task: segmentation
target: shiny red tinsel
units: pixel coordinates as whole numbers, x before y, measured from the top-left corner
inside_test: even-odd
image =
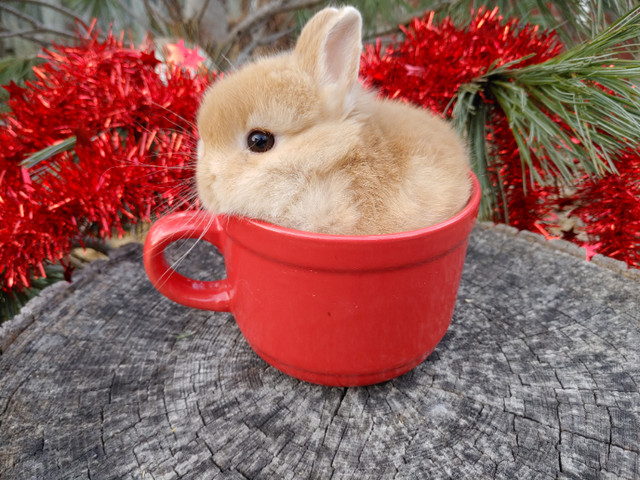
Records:
[[[640,152],[631,150],[623,152],[616,163],[619,174],[609,174],[600,179],[586,177],[578,184],[577,191],[570,199],[572,206],[571,215],[576,216],[585,224],[584,229],[592,244],[586,246],[594,252],[624,261],[630,266],[640,267]]]
[[[4,291],[29,287],[31,276],[44,276],[44,264],[64,259],[72,247],[88,236],[103,238],[123,231],[123,223],[145,219],[166,209],[188,208],[194,200],[189,185],[193,176],[194,116],[202,93],[214,76],[194,75],[179,68],[162,66],[151,49],[127,47],[111,34],[103,41],[92,35],[73,46],[56,46],[44,54],[45,63],[34,69],[37,78],[22,88],[14,84],[8,85],[10,113],[0,116],[0,276]],[[77,139],[75,148],[56,155],[27,170],[20,163],[32,153],[73,137]]]

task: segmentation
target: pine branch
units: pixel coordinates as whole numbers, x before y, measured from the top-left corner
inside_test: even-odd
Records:
[[[77,141],[76,136],[72,136],[55,144],[38,151],[32,154],[23,160],[20,165],[28,169],[33,167],[43,161],[63,152],[72,150],[75,146]]]
[[[637,61],[620,58],[619,54],[628,47],[625,43],[640,36],[640,7],[637,7],[591,41],[573,48],[565,53],[542,64],[507,71],[503,68],[494,71],[501,79],[493,82],[491,87],[505,113],[517,114],[519,108],[534,114],[522,130],[515,130],[514,134],[534,139],[533,148],[544,146],[544,150],[561,168],[563,161],[570,165],[576,156],[588,172],[600,174],[614,169],[611,159],[621,150],[635,146],[640,142],[640,94],[630,79],[640,77],[640,65]],[[548,125],[545,119],[550,119],[546,111],[557,115],[566,123],[577,142],[563,134],[561,128]],[[603,163],[603,157],[609,165]]]
[[[452,114],[453,121],[456,128],[465,135],[469,144],[469,148],[472,153],[472,168],[479,180],[483,197],[479,214],[480,218],[488,219],[493,216],[492,212],[497,202],[494,197],[493,186],[488,174],[488,167],[490,162],[486,137],[486,129],[489,106],[478,97],[481,88],[480,84],[466,84],[459,88]]]
[[[504,65],[493,69],[470,84],[462,86],[458,93],[454,114],[459,129],[467,135],[472,149],[473,162],[481,172],[490,161],[478,124],[483,117],[476,112],[481,111],[483,101],[480,92],[494,99],[505,114],[518,146],[523,165],[531,182],[545,183],[533,164],[537,163],[543,172],[570,182],[583,172],[598,175],[616,171],[615,161],[620,152],[628,148],[636,148],[640,141],[640,93],[631,79],[640,78],[640,65],[637,61],[620,57],[629,48],[636,50],[638,45],[632,42],[640,36],[640,7],[636,7],[590,41],[577,46],[546,62],[522,67]],[[482,187],[490,189],[489,209],[495,208],[500,193],[486,180]]]

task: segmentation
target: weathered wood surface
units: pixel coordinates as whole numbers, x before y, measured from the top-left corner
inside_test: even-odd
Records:
[[[417,478],[520,478],[631,479],[640,477],[640,283],[634,275],[616,272],[518,234],[478,226],[473,234],[455,314],[450,330],[432,355],[414,371],[390,382],[365,388],[328,388],[299,382],[266,365],[249,349],[230,315],[191,310],[169,302],[152,288],[143,272],[140,247],[121,248],[109,262],[95,264],[80,273],[73,284],[55,284],[0,331],[0,477],[8,479],[57,478],[217,479],[272,478],[394,479]],[[185,263],[195,264],[203,254],[192,252]],[[208,254],[222,271],[219,257]]]

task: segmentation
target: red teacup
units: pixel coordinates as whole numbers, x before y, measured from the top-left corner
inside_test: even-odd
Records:
[[[354,386],[378,383],[403,374],[422,362],[434,349],[446,332],[452,317],[469,237],[477,215],[480,199],[480,186],[473,174],[473,193],[466,207],[454,217],[431,227],[400,233],[364,236],[341,236],[298,231],[243,217],[211,216],[201,211],[170,214],[158,220],[149,232],[144,249],[144,261],[147,274],[157,289],[171,300],[195,308],[232,312],[242,333],[255,352],[271,365],[298,379],[331,386]],[[201,238],[215,245],[224,257],[228,277],[215,281],[198,281],[179,274],[168,265],[163,251],[173,241],[183,238]]]

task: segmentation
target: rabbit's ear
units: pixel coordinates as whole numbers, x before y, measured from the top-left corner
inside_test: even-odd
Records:
[[[338,92],[347,95],[356,83],[358,78],[360,57],[362,48],[361,41],[362,20],[359,11],[352,7],[344,7],[340,9],[330,8],[324,9],[315,15],[307,24],[302,31],[297,43],[294,53],[303,69],[309,73],[321,87],[328,86],[337,87]]]

